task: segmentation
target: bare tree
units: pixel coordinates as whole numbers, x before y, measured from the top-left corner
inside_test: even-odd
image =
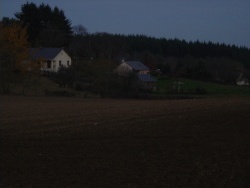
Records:
[[[73,27],[74,34],[80,36],[84,36],[88,34],[87,29],[82,25],[80,24]]]

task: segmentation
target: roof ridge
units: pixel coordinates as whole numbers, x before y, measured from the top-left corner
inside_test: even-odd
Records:
[[[140,61],[125,61],[126,65],[127,64],[132,68],[136,70],[149,70],[149,68]]]
[[[30,56],[35,59],[42,58],[49,60],[53,59],[58,55],[61,50],[65,50],[62,48],[42,48],[38,47],[36,48],[30,48],[29,51]]]

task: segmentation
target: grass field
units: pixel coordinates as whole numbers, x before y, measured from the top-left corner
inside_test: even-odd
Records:
[[[184,100],[122,100],[40,97],[1,96],[1,118],[0,135],[1,139],[0,164],[1,174],[0,187],[250,187],[249,175],[250,167],[250,98],[215,98]]]
[[[205,82],[201,81],[182,78],[173,78],[171,79],[162,79],[158,80],[159,93],[166,94],[170,94],[174,92],[176,95],[178,92],[178,82],[182,83],[180,87],[180,94],[197,94],[205,94],[208,96],[236,96],[234,95],[243,96],[250,96],[250,87],[248,86],[240,86],[234,85],[222,84],[210,82]],[[205,93],[202,92],[205,91]],[[175,91],[174,89],[175,86]]]

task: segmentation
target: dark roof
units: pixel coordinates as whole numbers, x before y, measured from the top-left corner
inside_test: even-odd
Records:
[[[148,74],[137,74],[138,79],[144,82],[156,82],[156,79],[155,79]]]
[[[125,63],[129,65],[129,66],[135,70],[139,70],[137,71],[144,70],[149,70],[148,67],[147,67],[142,63],[139,61],[126,61]]]
[[[34,59],[43,58],[47,60],[51,60],[55,58],[60,52],[63,49],[61,48],[30,48],[29,50],[29,54],[32,59]]]

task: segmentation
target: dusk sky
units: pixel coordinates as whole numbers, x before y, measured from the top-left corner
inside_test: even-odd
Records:
[[[187,41],[209,41],[230,44],[234,44],[238,46],[245,46],[250,48],[250,0],[29,0],[29,2],[33,2],[39,5],[42,3],[48,4],[52,7],[56,6],[64,11],[67,18],[72,22],[72,26],[80,24],[86,27],[90,33],[100,32],[104,32],[120,34],[142,34],[159,38],[163,37],[168,39],[173,38],[183,39]],[[28,0],[0,0],[0,17],[14,17],[14,13],[21,10],[21,5],[26,3]]]

